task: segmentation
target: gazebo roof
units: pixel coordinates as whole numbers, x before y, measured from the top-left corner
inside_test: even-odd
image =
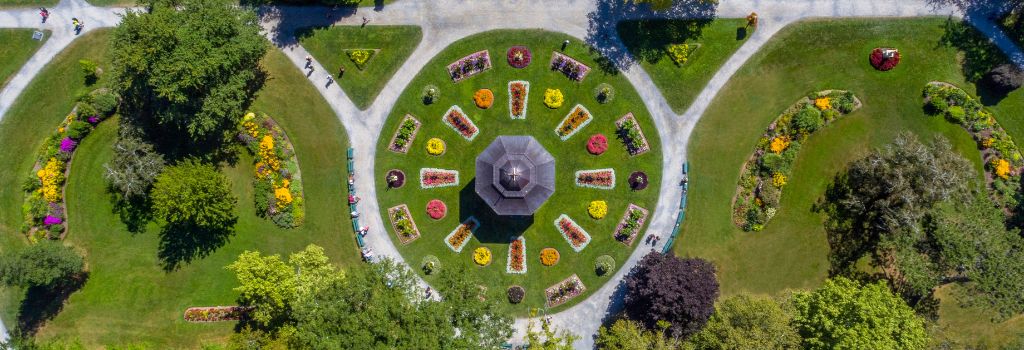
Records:
[[[476,158],[476,193],[499,215],[532,215],[555,191],[555,159],[531,136],[500,136]]]

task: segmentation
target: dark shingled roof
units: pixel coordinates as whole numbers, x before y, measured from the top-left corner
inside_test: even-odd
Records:
[[[498,215],[532,215],[555,191],[555,159],[531,136],[500,136],[476,158],[476,178],[475,191]]]

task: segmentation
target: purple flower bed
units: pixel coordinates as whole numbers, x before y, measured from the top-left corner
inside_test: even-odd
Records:
[[[587,66],[572,58],[558,52],[554,52],[550,66],[551,69],[561,72],[567,77],[575,81],[579,82],[583,80],[589,72],[590,68]]]
[[[59,148],[61,152],[68,153],[72,153],[75,149],[77,147],[78,143],[72,139],[67,137],[66,137],[61,140],[61,142]]]
[[[476,52],[456,61],[446,67],[453,82],[458,82],[491,68],[491,62],[488,50],[484,50]]]
[[[47,215],[44,220],[44,224],[49,226],[50,225],[56,225],[61,224],[64,222],[61,218],[48,215]]]

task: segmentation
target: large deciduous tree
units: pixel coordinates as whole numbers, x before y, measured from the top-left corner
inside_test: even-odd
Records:
[[[155,0],[148,4],[149,12],[128,10],[112,35],[110,57],[113,78],[111,85],[123,98],[123,112],[141,125],[158,127],[166,140],[174,141],[183,138],[195,142],[215,142],[237,123],[254,94],[262,84],[263,75],[258,64],[268,48],[267,40],[260,34],[257,16],[251,9],[237,6],[226,0],[195,0],[167,1]]]
[[[670,325],[666,322],[662,322],[659,326],[664,326],[657,330],[648,330],[639,322],[627,319],[619,319],[610,327],[606,327],[602,326],[599,331],[596,343],[598,349],[607,350],[670,350],[679,349],[681,344],[677,339],[666,337],[663,331]]]
[[[7,285],[26,287],[40,286],[45,287],[52,287],[67,282],[75,275],[81,273],[84,268],[84,259],[73,249],[60,243],[46,240],[39,242],[19,251],[9,251],[0,256],[0,281]]]
[[[657,253],[649,253],[637,264],[626,278],[625,312],[629,318],[641,322],[650,329],[656,329],[658,321],[668,321],[671,325],[668,330],[670,336],[677,338],[685,337],[696,332],[703,326],[714,311],[714,303],[719,294],[719,285],[716,279],[714,266],[708,261],[692,258],[679,258],[672,255]]]
[[[902,349],[906,350],[925,349],[929,337],[925,330],[923,320],[882,282],[865,285],[842,277],[831,280],[827,280],[824,285],[814,291],[798,293],[793,297],[795,313],[793,322],[803,338],[802,344],[805,349]]]
[[[778,303],[771,299],[758,298],[745,295],[740,295],[723,300],[717,307],[715,312],[703,329],[687,340],[687,348],[697,350],[717,350],[774,349],[780,350],[800,348],[801,337],[791,323],[792,315]]]
[[[114,155],[110,162],[104,165],[106,171],[105,176],[113,189],[126,198],[138,198],[147,194],[151,186],[166,165],[162,156],[154,150],[152,145],[135,136],[127,135],[122,135],[113,146]]]
[[[167,167],[158,177],[151,191],[154,215],[170,224],[207,229],[223,229],[231,227],[237,218],[234,210],[237,199],[231,192],[226,177],[213,166],[190,159],[173,166]]]

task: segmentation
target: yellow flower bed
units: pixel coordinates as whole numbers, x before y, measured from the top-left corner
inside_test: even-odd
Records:
[[[38,171],[36,175],[40,180],[42,184],[41,188],[39,190],[45,200],[52,203],[57,202],[61,200],[61,192],[59,186],[63,180],[63,163],[54,158],[50,158],[44,167]]]
[[[770,144],[770,150],[774,153],[779,154],[785,150],[789,146],[790,142],[787,137],[783,136],[773,138]]]
[[[588,207],[588,212],[591,217],[595,219],[600,219],[604,218],[607,214],[608,210],[607,203],[602,200],[591,201]]]
[[[439,138],[432,138],[427,141],[426,147],[428,154],[433,155],[440,155],[444,153],[446,148],[444,141]]]
[[[1003,159],[998,159],[992,162],[995,170],[996,175],[1003,179],[1008,179],[1010,172],[1010,163]]]
[[[475,263],[481,266],[485,266],[489,264],[492,260],[492,256],[491,252],[488,248],[484,247],[479,247],[474,250],[473,259]]]
[[[559,89],[546,89],[544,96],[544,104],[549,108],[554,109],[558,108],[562,106],[564,102],[564,97],[562,93]]]
[[[290,190],[286,187],[279,187],[274,190],[274,194],[276,199],[276,204],[278,208],[282,208],[286,207],[291,204],[292,200],[292,196]]]
[[[823,111],[831,108],[830,98],[826,97],[822,97],[814,100],[814,104],[818,109]]]

